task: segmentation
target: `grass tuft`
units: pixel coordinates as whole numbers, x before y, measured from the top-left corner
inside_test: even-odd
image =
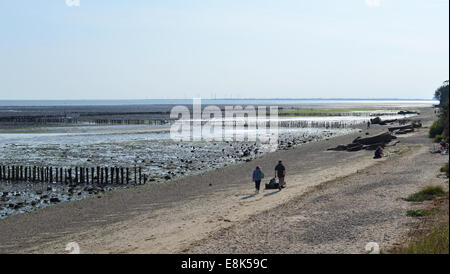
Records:
[[[393,253],[400,254],[449,254],[449,227],[448,223],[443,223],[428,234],[422,238],[411,242],[405,247],[400,248]]]
[[[419,217],[426,216],[430,215],[435,214],[438,212],[438,209],[425,210],[419,209],[417,210],[408,210],[406,214],[409,217]]]
[[[430,186],[426,187],[422,190],[421,191],[411,195],[404,199],[405,201],[414,202],[421,202],[427,200],[432,200],[440,196],[444,196],[447,194],[444,189],[440,186]]]

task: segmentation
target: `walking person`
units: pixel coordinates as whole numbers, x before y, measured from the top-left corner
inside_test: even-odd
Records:
[[[281,160],[280,160],[275,168],[275,178],[278,177],[279,181],[279,190],[280,190],[286,186],[285,180],[286,170]]]
[[[253,180],[255,183],[255,195],[259,193],[260,188],[260,184],[263,177],[264,179],[264,175],[259,166],[257,166],[253,172]]]

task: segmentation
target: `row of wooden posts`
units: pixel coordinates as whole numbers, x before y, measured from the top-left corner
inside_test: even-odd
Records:
[[[53,183],[76,184],[128,184],[132,183],[137,184],[147,183],[147,175],[142,173],[142,168],[140,167],[129,168],[117,167],[100,167],[100,166],[88,168],[82,167],[66,168],[31,166],[6,166],[0,165],[0,180],[15,182],[42,182]]]
[[[286,121],[280,121],[279,124],[280,127],[295,128],[346,128],[353,125],[359,124],[363,124],[365,122],[357,122],[353,123],[352,121],[345,122],[347,121],[320,121],[298,120],[288,120]]]
[[[128,119],[82,119],[66,117],[57,117],[28,116],[24,117],[0,117],[0,123],[10,123],[15,124],[22,123],[45,124],[81,124],[86,123],[90,124],[123,125],[140,125],[144,124],[153,125],[161,125],[168,124],[170,121],[166,119],[158,119],[148,120],[136,119],[132,120]]]
[[[94,120],[88,120],[85,122],[92,124],[96,124],[117,125],[141,125],[145,124],[152,125],[164,125],[169,123],[169,121],[167,120],[160,120],[162,119],[154,120],[128,120],[122,119],[118,120],[106,119],[98,119]]]

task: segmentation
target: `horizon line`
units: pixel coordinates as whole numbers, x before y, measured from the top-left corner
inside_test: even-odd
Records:
[[[353,97],[349,98],[341,97],[320,97],[316,98],[312,97],[298,98],[288,97],[284,98],[282,97],[264,98],[250,97],[228,98],[211,98],[193,97],[191,98],[137,98],[119,99],[115,98],[105,99],[46,99],[0,99],[0,101],[131,101],[144,100],[142,101],[151,100],[190,100],[194,99],[211,100],[406,100],[411,101],[418,100],[422,101],[427,100],[434,100],[438,101],[437,98],[378,98],[363,98]]]

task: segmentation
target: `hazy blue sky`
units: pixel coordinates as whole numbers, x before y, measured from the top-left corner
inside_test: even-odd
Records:
[[[435,90],[449,75],[449,0],[250,0],[159,0],[79,0],[80,5],[69,7],[65,0],[0,0],[0,99],[86,99],[125,98],[191,98],[195,96],[212,97],[289,97],[430,98]]]

